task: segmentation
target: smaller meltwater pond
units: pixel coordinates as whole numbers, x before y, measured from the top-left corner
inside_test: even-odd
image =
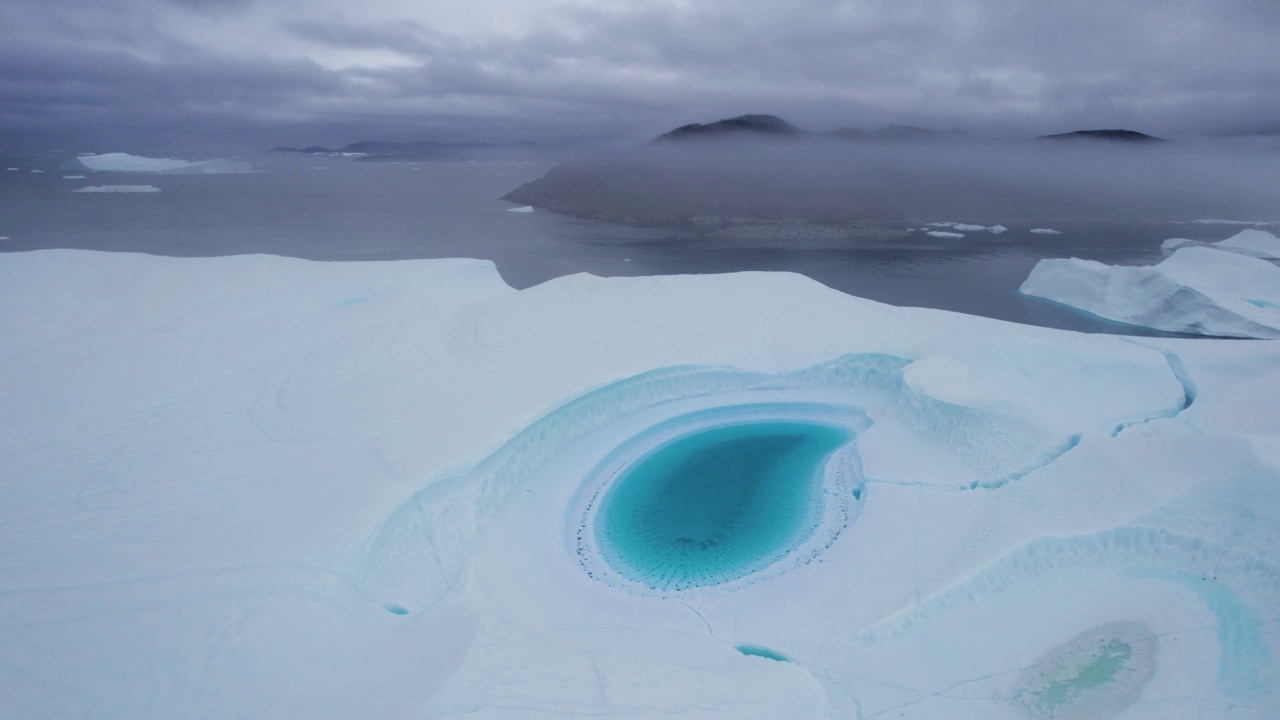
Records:
[[[657,591],[672,591],[718,584],[738,579],[774,564],[805,542],[823,521],[828,461],[837,450],[850,443],[855,433],[851,429],[818,423],[785,420],[719,425],[679,436],[645,453],[619,472],[602,498],[594,523],[595,542],[608,565],[625,579]]]

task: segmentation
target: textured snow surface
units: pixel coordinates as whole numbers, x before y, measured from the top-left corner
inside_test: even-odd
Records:
[[[1280,338],[1280,268],[1268,261],[1237,252],[1240,247],[1254,254],[1268,243],[1254,243],[1246,239],[1235,245],[1181,247],[1156,266],[1109,266],[1099,262],[1073,258],[1040,260],[1020,289],[1022,293],[1052,300],[1116,321],[1168,331],[1215,336],[1250,338]],[[1246,233],[1270,234],[1252,229]],[[1237,241],[1238,235],[1224,243]]]
[[[188,161],[176,159],[152,158],[132,155],[127,153],[107,153],[95,155],[84,155],[76,158],[76,162],[85,169],[98,172],[135,172],[181,174],[221,174],[247,172],[253,167],[249,162],[218,159],[199,161]]]
[[[160,188],[150,185],[105,185],[101,186],[88,186],[72,191],[79,193],[156,193],[161,192]]]
[[[0,397],[0,508],[0,703],[7,717],[840,718],[1278,718],[1280,706],[1280,349],[1275,342],[1140,339],[1049,331],[932,310],[896,308],[850,297],[792,273],[616,278],[574,275],[515,292],[488,262],[468,260],[326,263],[262,256],[190,259],[52,250],[0,255]],[[759,572],[718,585],[657,592],[592,573],[610,568],[591,541],[589,505],[630,451],[678,425],[737,415],[745,407],[802,418],[849,417],[857,438],[833,457],[829,520],[807,545]]]

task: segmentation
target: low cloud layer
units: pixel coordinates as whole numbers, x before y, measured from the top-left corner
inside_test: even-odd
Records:
[[[772,3],[764,0],[664,1],[660,2],[483,0],[467,4],[378,0],[363,3],[233,0],[9,0],[0,7],[0,134],[19,141],[164,142],[339,144],[365,138],[491,140],[639,139],[678,124],[749,112],[772,112],[814,129],[899,123],[964,128],[992,136],[1021,136],[1092,127],[1127,127],[1175,137],[1280,128],[1280,66],[1274,60],[1274,29],[1280,26],[1280,4],[1269,0],[1087,0],[1055,4],[965,0]]]

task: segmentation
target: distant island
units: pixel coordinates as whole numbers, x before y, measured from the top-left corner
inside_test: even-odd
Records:
[[[795,137],[812,134],[795,126],[776,116],[761,114],[750,114],[706,124],[688,124],[674,129],[657,137],[653,142],[699,140],[727,137],[750,136],[772,136]]]
[[[674,129],[655,138],[652,142],[657,143],[673,141],[694,141],[750,137],[805,138],[829,138],[862,141],[888,141],[957,140],[974,139],[969,133],[959,129],[937,130],[905,125],[891,125],[869,130],[853,127],[845,127],[822,133],[817,133],[800,128],[774,115],[760,114],[749,114],[705,124],[689,124]]]
[[[592,156],[559,165],[543,176],[508,193],[502,199],[576,217],[647,226],[680,227],[740,237],[778,236],[821,239],[884,234],[889,227],[901,232],[921,222],[947,220],[992,224],[1011,221],[1128,213],[1120,193],[1102,191],[1096,184],[1046,178],[1044,164],[1056,156],[1097,157],[1100,162],[1115,156],[1102,146],[1119,142],[1134,146],[1165,143],[1155,137],[1131,130],[1089,130],[1046,137],[1079,142],[1000,141],[981,138],[960,130],[937,130],[901,125],[866,130],[848,127],[826,132],[810,132],[774,115],[750,114],[708,123],[682,125],[630,150]]]
[[[1152,143],[1169,142],[1164,139],[1135,131],[1123,129],[1104,129],[1102,130],[1086,130],[1040,136],[1036,140],[1049,140],[1053,141],[1062,140],[1087,140],[1121,142],[1138,143]]]

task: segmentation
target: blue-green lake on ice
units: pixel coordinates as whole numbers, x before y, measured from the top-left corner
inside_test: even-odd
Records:
[[[795,421],[769,421],[717,426],[679,437],[641,456],[614,481],[603,498],[595,524],[596,540],[607,562],[624,577],[657,590],[678,590],[727,582],[769,566],[803,542],[822,520],[824,467],[829,456],[852,439],[853,430],[828,425]]]

